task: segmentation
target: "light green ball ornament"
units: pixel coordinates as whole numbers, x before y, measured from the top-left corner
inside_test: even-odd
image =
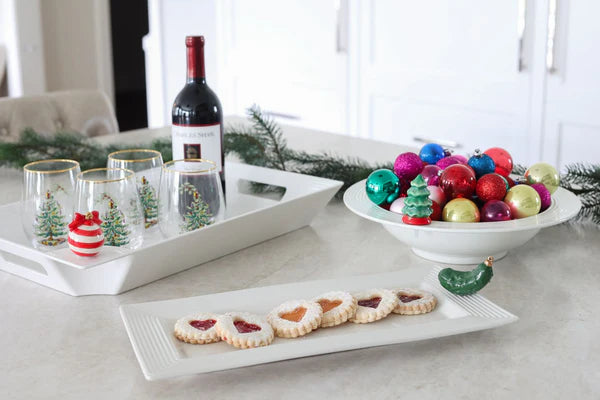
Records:
[[[557,170],[550,164],[541,162],[533,165],[528,169],[524,175],[529,185],[540,183],[544,184],[552,195],[557,189],[560,183],[559,175]]]
[[[399,179],[390,169],[379,169],[372,172],[366,180],[366,190],[368,198],[377,205],[380,205],[393,202],[398,197],[400,192]]]

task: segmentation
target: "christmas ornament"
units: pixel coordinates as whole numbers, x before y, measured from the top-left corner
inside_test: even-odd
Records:
[[[446,268],[440,271],[438,275],[438,279],[440,283],[444,288],[452,293],[459,295],[469,295],[477,292],[487,285],[493,276],[493,272],[492,268],[493,262],[493,257],[490,256],[482,263],[470,271],[458,271],[451,268]]]
[[[402,214],[402,209],[404,208],[405,202],[405,198],[407,197],[403,197],[396,199],[390,206],[389,211],[399,214]]]
[[[439,166],[435,165],[425,165],[421,173],[427,185],[438,185],[439,181],[439,176],[441,173],[441,169]]]
[[[436,164],[436,162],[445,157],[444,149],[439,145],[434,143],[430,143],[425,145],[420,149],[419,156],[422,161],[428,164]]]
[[[475,172],[477,178],[478,178],[486,174],[493,173],[495,170],[495,164],[492,158],[488,155],[482,154],[480,150],[476,149],[474,155],[468,160],[468,164]]]
[[[547,163],[537,163],[532,166],[526,171],[524,176],[529,184],[539,183],[543,183],[552,195],[556,190],[560,183],[559,175],[557,171],[554,167]]]
[[[487,149],[484,153],[493,159],[495,166],[495,172],[505,177],[509,176],[513,169],[513,160],[511,156],[507,151],[503,149],[498,147]]]
[[[489,222],[506,221],[511,220],[512,214],[510,208],[507,204],[500,200],[490,200],[484,204],[481,210],[481,222]]]
[[[430,193],[429,198],[433,201],[437,202],[439,205],[443,207],[446,203],[446,197],[442,189],[438,186],[428,185],[427,188],[428,189]]]
[[[440,177],[440,181],[439,185],[446,195],[446,200],[453,199],[459,197],[470,198],[474,193],[476,186],[476,179],[475,174],[470,167],[460,164],[452,165],[444,169]]]
[[[391,170],[385,169],[379,169],[372,172],[366,180],[366,189],[367,195],[371,201],[378,205],[380,205],[393,202],[398,196],[400,191],[399,182],[399,178]]]
[[[451,156],[441,159],[435,164],[443,170],[445,169],[451,165],[457,164],[461,164],[461,161],[455,156]]]
[[[431,207],[432,202],[429,198],[429,192],[427,189],[427,185],[421,175],[419,175],[411,182],[411,186],[408,190],[408,195],[405,199],[405,205],[402,211],[404,215],[402,219],[404,223],[414,225],[423,225],[430,224],[431,220],[429,217],[433,211]]]
[[[539,194],[541,201],[541,211],[543,211],[550,207],[551,203],[551,196],[550,192],[546,187],[546,186],[540,183],[537,183],[530,186]]]
[[[81,214],[76,212],[73,220],[69,225],[68,243],[71,250],[77,255],[87,257],[93,256],[99,253],[104,243],[104,236],[101,227],[102,221],[100,220],[98,211],[93,211],[85,214]]]
[[[449,222],[457,222],[461,223],[476,222],[480,222],[480,213],[476,204],[471,200],[463,198],[456,198],[447,203],[444,207],[442,213],[442,220]]]
[[[457,154],[455,154],[454,156],[453,154],[454,159],[455,159],[460,162],[458,163],[464,164],[468,164],[468,160],[465,156]]]
[[[504,181],[506,190],[507,192],[511,186],[510,186],[507,178],[499,174],[495,173],[493,174],[497,176],[498,176]]]
[[[432,214],[430,215],[430,219],[433,221],[440,221],[442,218],[442,208],[436,201],[432,201],[432,207],[431,205],[432,210]]]
[[[516,185],[516,182],[510,177],[504,177],[508,183],[508,187],[510,188]]]
[[[538,214],[541,208],[541,201],[540,196],[537,191],[530,186],[523,184],[512,187],[509,191],[503,201],[510,207],[513,218],[518,219],[527,217]]]
[[[485,203],[491,200],[503,200],[508,190],[507,185],[508,187],[507,181],[503,177],[499,175],[494,173],[490,173],[483,176],[477,181],[476,186],[476,193],[480,200]]]
[[[417,154],[410,152],[406,152],[398,155],[395,161],[393,170],[396,175],[403,181],[409,182],[413,180],[423,169],[423,162]]]

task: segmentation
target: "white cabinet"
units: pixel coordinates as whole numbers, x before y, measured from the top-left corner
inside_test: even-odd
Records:
[[[188,13],[165,9],[167,1],[149,0],[160,12],[150,33],[156,47],[162,48],[161,62],[147,65],[150,70],[161,64],[163,107],[169,109],[174,75],[181,81],[184,60],[182,44],[184,33],[206,33],[215,45],[207,56],[210,84],[217,90],[227,114],[243,114],[246,108],[255,103],[285,123],[416,146],[428,141],[436,141],[461,153],[470,153],[476,148],[502,146],[510,150],[517,163],[527,164],[542,160],[561,166],[576,161],[600,162],[600,115],[596,101],[600,88],[600,58],[596,50],[600,27],[596,20],[600,12],[600,3],[594,0],[285,0],[202,0],[176,0],[168,4],[195,4]],[[172,54],[167,48],[177,48],[181,55]],[[149,83],[160,87],[158,78]]]

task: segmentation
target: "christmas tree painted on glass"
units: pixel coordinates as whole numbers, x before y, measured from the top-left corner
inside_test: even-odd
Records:
[[[427,184],[420,174],[411,182],[411,186],[407,192],[407,197],[404,202],[404,207],[402,210],[404,223],[414,225],[425,225],[431,223],[430,215],[432,214],[432,202],[429,198],[430,193],[427,188]]]
[[[158,220],[158,203],[155,190],[149,183],[145,176],[142,176],[141,181],[141,187],[139,187],[138,191],[144,214],[144,220],[146,229],[156,224]]]
[[[180,186],[180,194],[185,193],[192,196],[192,200],[191,204],[187,206],[187,213],[183,216],[184,221],[181,225],[182,232],[187,232],[195,230],[211,224],[212,222],[212,215],[209,210],[208,204],[202,200],[201,196],[193,185],[189,183],[185,183]]]
[[[108,194],[102,194],[102,200],[108,200],[108,209],[104,214],[102,218],[103,221],[101,225],[105,240],[105,245],[119,247],[128,244],[130,240],[129,239],[130,230],[125,222],[125,217],[122,211],[117,206],[113,199]]]
[[[55,246],[61,244],[66,240],[64,236],[68,234],[67,227],[67,223],[61,209],[61,207],[50,190],[47,191],[39,208],[39,212],[35,220],[34,234],[40,238],[40,244],[47,246]],[[58,185],[56,190],[65,190]]]

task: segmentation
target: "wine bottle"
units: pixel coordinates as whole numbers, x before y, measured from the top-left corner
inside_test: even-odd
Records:
[[[187,53],[187,76],[186,83],[175,99],[172,110],[172,147],[174,160],[193,158],[200,158],[212,161],[217,165],[223,189],[225,192],[225,168],[224,164],[222,107],[217,95],[210,89],[206,82],[204,55],[204,45],[205,41],[203,36],[187,36],[185,41]]]

